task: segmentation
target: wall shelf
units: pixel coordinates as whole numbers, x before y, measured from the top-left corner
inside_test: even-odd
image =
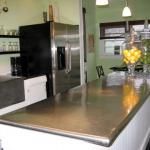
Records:
[[[0,52],[0,55],[9,54],[17,54],[21,52],[19,51],[7,51],[5,52]]]
[[[19,38],[21,36],[17,35],[0,35],[0,38]]]

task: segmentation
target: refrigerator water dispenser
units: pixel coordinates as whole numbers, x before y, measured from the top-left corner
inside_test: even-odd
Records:
[[[65,47],[57,47],[57,60],[58,66],[58,70],[62,70],[66,68],[66,64],[65,53]]]

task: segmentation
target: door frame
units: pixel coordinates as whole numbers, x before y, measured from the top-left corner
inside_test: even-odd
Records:
[[[84,43],[84,38],[83,37],[84,33],[83,18],[83,9],[82,11],[83,7],[82,0],[78,0],[79,2],[79,19],[80,17],[79,24],[79,30],[80,44],[80,83],[81,85],[85,84],[86,77],[85,73],[86,69],[85,71],[86,68],[85,65],[86,65],[84,61],[84,48],[85,50]]]

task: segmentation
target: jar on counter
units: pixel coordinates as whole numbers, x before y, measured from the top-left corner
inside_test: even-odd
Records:
[[[135,74],[135,68],[136,64],[140,59],[142,53],[141,48],[141,42],[139,38],[139,37],[136,32],[132,29],[130,33],[124,38],[126,38],[125,41],[122,46],[123,62],[127,65],[128,71],[128,75],[130,76],[134,76]]]

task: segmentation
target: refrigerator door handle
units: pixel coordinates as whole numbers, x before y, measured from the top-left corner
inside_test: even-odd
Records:
[[[71,46],[68,42],[66,45],[66,68],[65,72],[68,74],[71,70]]]
[[[71,58],[72,54],[71,53],[71,46],[70,43],[68,47],[69,57],[68,55],[69,59],[69,64],[68,69],[70,73],[71,71],[71,60],[72,62]]]

